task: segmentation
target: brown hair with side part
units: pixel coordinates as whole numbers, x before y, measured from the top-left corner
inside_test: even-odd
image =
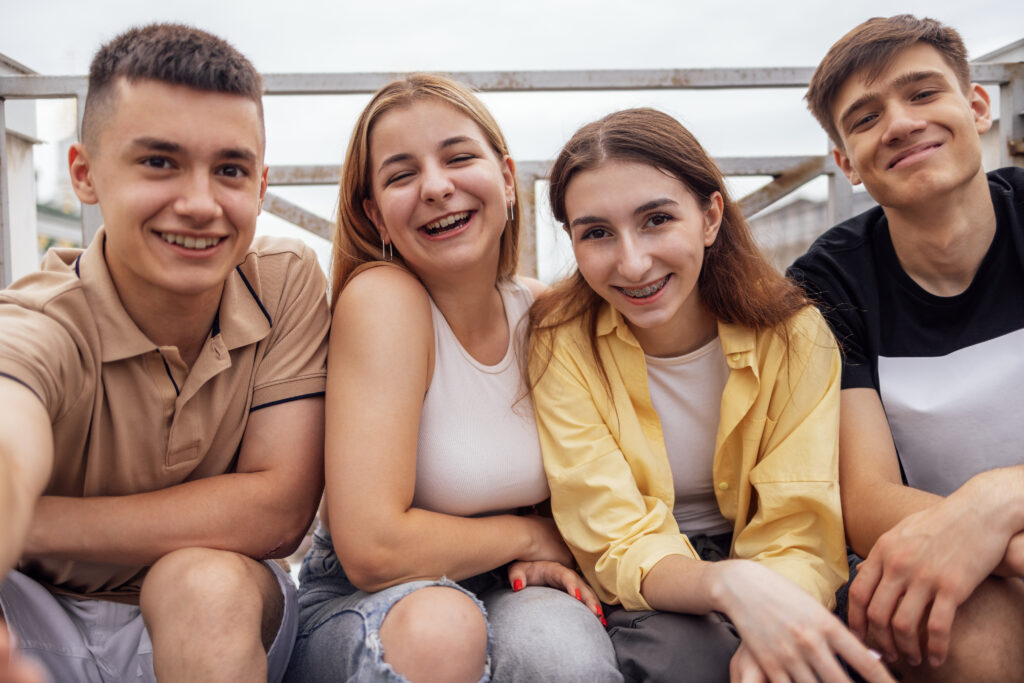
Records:
[[[850,77],[863,71],[869,80],[876,78],[900,51],[918,42],[924,42],[937,50],[954,72],[961,88],[966,93],[970,88],[970,67],[967,61],[967,51],[959,34],[953,29],[931,18],[917,18],[907,13],[886,18],[877,17],[867,20],[850,31],[832,46],[815,71],[805,96],[810,110],[836,147],[842,149],[842,141],[834,121],[832,106],[837,93]]]
[[[810,303],[801,289],[781,275],[760,251],[738,206],[731,200],[718,167],[692,134],[671,116],[653,109],[641,108],[615,112],[578,130],[561,151],[550,171],[550,202],[553,215],[567,231],[566,191],[576,175],[611,161],[627,161],[647,164],[679,180],[696,198],[699,204],[706,208],[713,193],[719,192],[723,199],[723,215],[717,238],[705,251],[697,288],[701,301],[718,320],[758,328],[775,328],[785,336],[784,322]],[[550,344],[550,337],[558,327],[582,319],[589,334],[594,360],[598,359],[596,340],[597,315],[604,301],[587,283],[578,269],[537,300],[530,313],[531,347],[538,342]]]
[[[194,89],[246,97],[257,104],[262,130],[263,118],[261,76],[249,60],[223,39],[193,27],[179,24],[158,23],[127,30],[102,46],[91,62],[82,129],[82,140],[88,146],[95,146],[99,130],[114,104],[115,86],[120,77],[132,82],[143,79],[150,79],[173,85],[183,85]]]
[[[385,114],[393,109],[410,105],[420,100],[433,99],[447,104],[476,123],[499,160],[509,155],[507,143],[494,118],[470,88],[449,78],[435,74],[417,73],[387,84],[375,93],[360,115],[350,139],[342,172],[339,194],[337,225],[333,243],[331,277],[331,304],[333,309],[341,290],[354,271],[362,265],[382,260],[381,236],[363,209],[364,200],[372,197],[372,177],[370,165],[370,140],[375,123]],[[517,209],[501,235],[497,280],[513,276],[518,266],[520,223],[520,213]],[[513,177],[516,207],[520,207],[518,181]],[[402,263],[401,254],[395,249],[391,254],[396,262]]]

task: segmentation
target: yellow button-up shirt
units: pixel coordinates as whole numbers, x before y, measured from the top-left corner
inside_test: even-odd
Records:
[[[838,437],[840,358],[833,338],[817,309],[808,307],[788,321],[788,341],[776,332],[719,322],[718,332],[730,371],[722,397],[713,463],[715,493],[721,513],[734,525],[731,556],[760,562],[800,585],[829,609],[834,605],[834,593],[848,575],[838,482]],[[535,379],[533,399],[555,520],[584,574],[604,602],[635,610],[651,610],[640,591],[645,574],[664,557],[675,554],[700,559],[673,517],[674,485],[660,423],[650,398],[644,352],[619,313],[606,303],[597,318],[597,347],[608,376],[607,388],[593,359],[588,331],[578,322],[558,328],[550,348],[537,342],[530,365]]]

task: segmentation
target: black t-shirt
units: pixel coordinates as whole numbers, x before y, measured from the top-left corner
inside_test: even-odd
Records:
[[[842,388],[869,387],[879,392],[908,484],[946,496],[979,471],[1024,462],[1024,280],[1024,168],[1006,168],[987,174],[997,221],[996,234],[971,284],[963,293],[949,297],[936,296],[924,290],[905,273],[896,256],[884,211],[878,206],[825,232],[788,271],[819,304],[844,352]]]

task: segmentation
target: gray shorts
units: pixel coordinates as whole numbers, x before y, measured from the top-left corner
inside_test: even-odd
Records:
[[[100,683],[128,681],[155,682],[152,644],[138,606],[97,599],[89,601],[52,593],[34,580],[17,571],[11,571],[0,585],[0,608],[18,648],[26,658],[37,660],[55,683]],[[296,589],[290,576],[274,561],[265,561],[265,565],[273,571],[278,580],[284,600],[282,621],[268,654],[268,681],[275,683],[281,680],[290,658],[297,628]]]

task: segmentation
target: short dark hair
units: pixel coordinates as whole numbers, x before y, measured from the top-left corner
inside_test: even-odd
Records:
[[[812,113],[837,147],[842,147],[842,142],[833,118],[832,108],[836,94],[848,79],[856,73],[865,70],[869,79],[876,78],[891,61],[897,52],[918,42],[923,42],[935,48],[951,68],[964,92],[970,88],[970,67],[967,61],[967,52],[961,37],[956,30],[930,18],[918,18],[907,13],[886,18],[876,16],[862,23],[850,31],[832,46],[815,71],[805,98]]]
[[[151,79],[174,85],[184,85],[195,89],[242,96],[250,99],[257,104],[262,126],[262,79],[250,61],[223,39],[196,28],[180,24],[157,23],[129,29],[102,46],[92,60],[82,127],[83,141],[95,140],[100,123],[108,115],[116,82],[120,77],[128,80]]]

